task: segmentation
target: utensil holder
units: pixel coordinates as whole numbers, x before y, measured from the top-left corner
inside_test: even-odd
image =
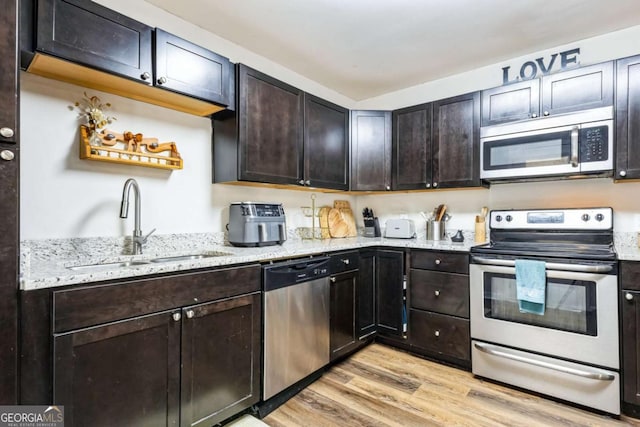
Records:
[[[439,221],[431,220],[426,223],[427,227],[426,240],[430,240],[437,241],[444,240],[446,233],[446,221]]]

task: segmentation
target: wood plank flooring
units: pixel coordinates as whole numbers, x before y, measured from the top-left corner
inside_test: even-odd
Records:
[[[475,378],[471,373],[422,359],[380,344],[372,344],[331,369],[318,380],[262,420],[273,427],[326,426],[502,426],[640,426],[640,420],[622,416],[620,420],[590,412]]]

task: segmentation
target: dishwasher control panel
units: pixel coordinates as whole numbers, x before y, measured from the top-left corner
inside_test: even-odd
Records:
[[[308,258],[277,263],[263,267],[263,290],[267,291],[322,278],[329,276],[329,257],[316,257],[314,258]]]

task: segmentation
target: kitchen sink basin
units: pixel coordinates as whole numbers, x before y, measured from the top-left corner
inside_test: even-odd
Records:
[[[67,267],[68,269],[76,271],[84,271],[99,270],[121,268],[127,267],[131,267],[143,265],[147,265],[150,263],[147,261],[122,261],[116,262],[101,263],[72,266]]]
[[[149,261],[156,263],[175,262],[186,261],[190,261],[203,259],[222,256],[226,256],[231,255],[230,253],[216,252],[217,253],[194,254],[183,255],[162,257],[154,258]]]

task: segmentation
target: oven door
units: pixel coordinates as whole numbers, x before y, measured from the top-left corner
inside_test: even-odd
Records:
[[[474,256],[470,269],[470,318],[471,338],[594,365],[615,369],[619,368],[617,280],[617,275],[589,271],[607,270],[608,265],[547,264],[546,308],[544,315],[520,313],[516,296],[515,267],[511,267],[513,260],[494,260]]]

